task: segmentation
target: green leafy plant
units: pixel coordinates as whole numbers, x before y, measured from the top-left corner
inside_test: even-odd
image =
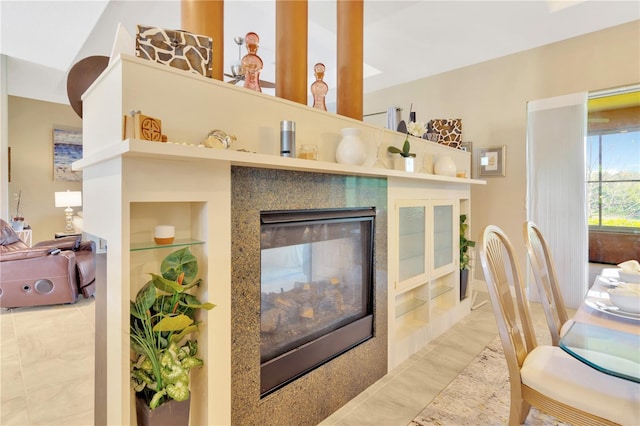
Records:
[[[470,262],[470,256],[468,252],[470,247],[475,247],[475,241],[467,240],[466,235],[469,225],[466,223],[467,217],[464,213],[460,217],[460,244],[459,242],[460,250],[460,270],[468,269]]]
[[[398,154],[402,156],[403,157],[416,157],[416,154],[410,152],[410,143],[408,139],[408,135],[407,133],[407,137],[404,142],[402,150],[394,146],[389,146],[388,148],[388,152],[394,154]]]
[[[134,301],[130,301],[130,345],[135,355],[135,359],[131,361],[131,383],[138,396],[152,409],[169,400],[183,401],[189,399],[189,375],[192,368],[204,365],[202,359],[196,357],[198,347],[197,340],[186,337],[197,330],[199,326],[195,319],[196,312],[201,309],[210,310],[216,306],[210,303],[202,303],[193,295],[188,292],[202,283],[202,279],[196,279],[198,271],[197,259],[186,247],[168,255],[161,263],[161,275],[150,273],[152,278],[138,292]]]

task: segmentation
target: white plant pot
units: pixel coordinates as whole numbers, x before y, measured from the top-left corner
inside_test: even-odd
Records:
[[[11,225],[14,231],[22,231],[24,228],[24,220],[11,220]]]
[[[400,170],[408,172],[415,172],[415,157],[404,157],[399,155],[394,158],[394,170]]]

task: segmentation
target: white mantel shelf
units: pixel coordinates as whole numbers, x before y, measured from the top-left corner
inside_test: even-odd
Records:
[[[465,184],[487,184],[484,180],[451,177],[425,173],[413,173],[389,169],[363,166],[348,165],[323,161],[292,158],[241,151],[214,149],[200,146],[184,144],[155,142],[133,139],[128,139],[119,143],[115,143],[95,153],[73,163],[73,170],[79,170],[120,156],[129,158],[138,157],[179,161],[229,161],[231,165],[249,167],[312,172],[335,174],[402,178],[406,179],[445,182]]]

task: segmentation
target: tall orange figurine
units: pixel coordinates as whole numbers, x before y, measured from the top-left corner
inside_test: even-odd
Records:
[[[313,107],[322,110],[327,111],[325,100],[325,98],[328,92],[328,85],[323,81],[325,70],[325,66],[321,63],[317,63],[314,67],[314,71],[316,79],[311,86],[311,91],[313,98]]]
[[[260,73],[263,68],[263,62],[257,54],[259,43],[259,38],[257,34],[253,32],[248,32],[245,37],[245,41],[248,53],[241,59],[242,68],[244,75],[244,87],[255,91],[262,92],[260,85]]]

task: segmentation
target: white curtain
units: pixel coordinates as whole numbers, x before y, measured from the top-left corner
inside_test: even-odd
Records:
[[[567,306],[577,308],[584,299],[588,286],[588,231],[586,207],[586,153],[587,93],[570,95],[527,102],[527,218],[538,225],[549,245],[554,261],[563,297]],[[531,297],[538,297],[533,291]]]

